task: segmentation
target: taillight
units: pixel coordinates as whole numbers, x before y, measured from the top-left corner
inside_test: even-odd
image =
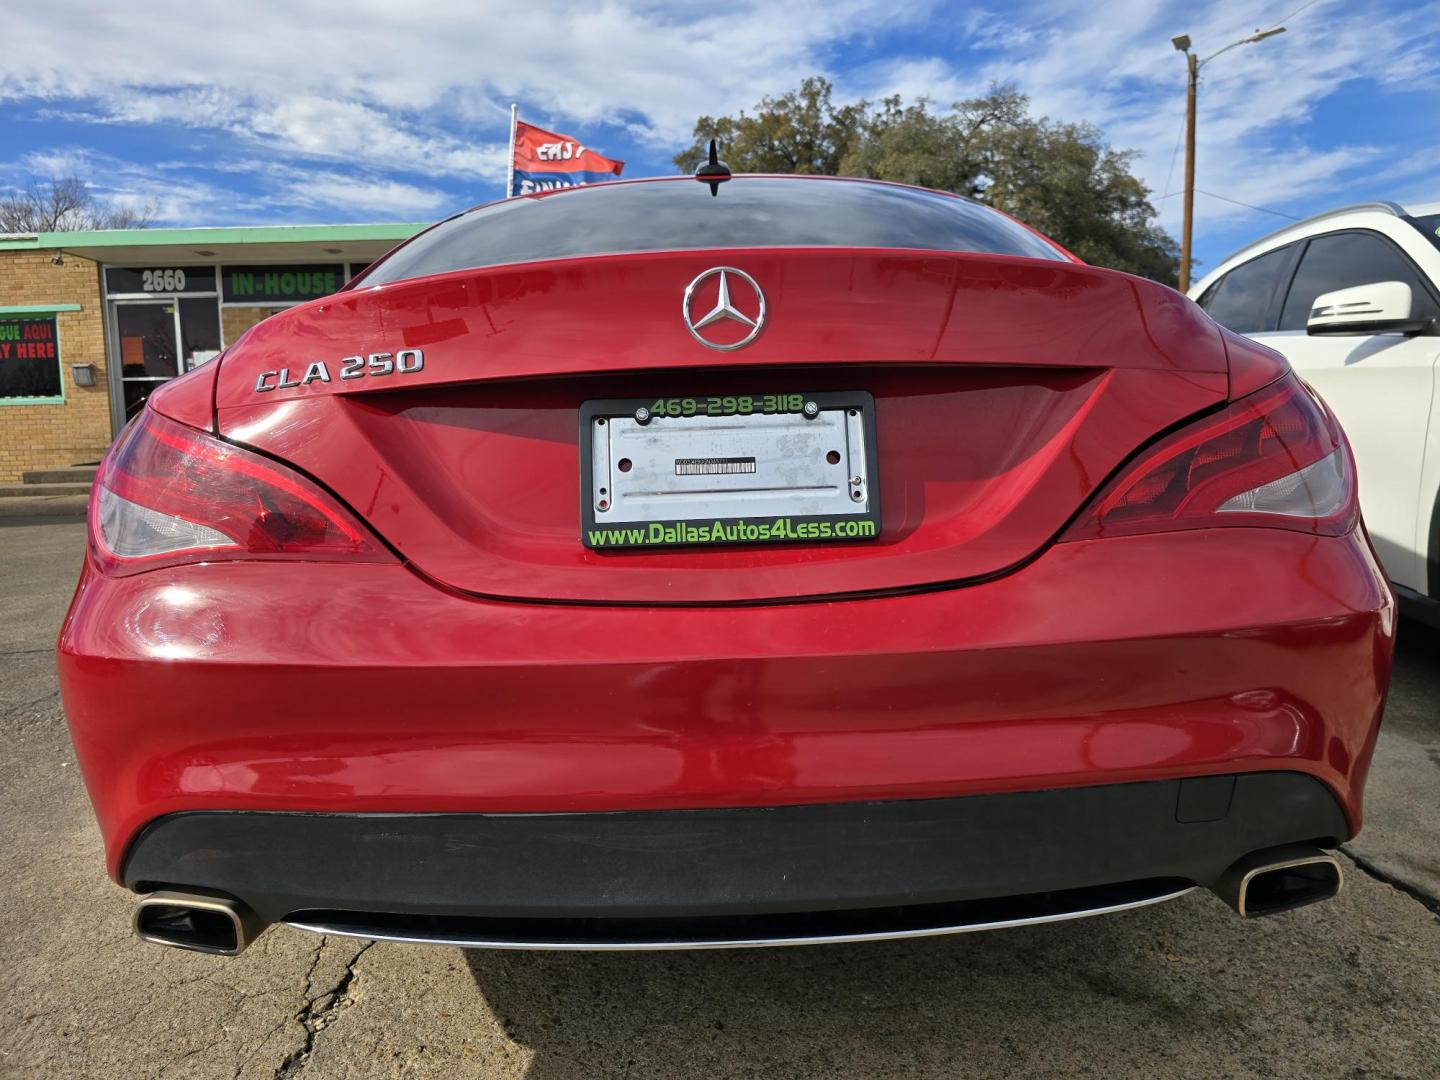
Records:
[[[147,409],[109,453],[96,481],[89,513],[93,553],[108,573],[127,574],[175,563],[232,559],[291,559],[335,561],[392,562],[395,557],[333,497],[299,474],[260,455],[165,418]]]
[[[1266,387],[1171,435],[1150,448],[1102,490],[1061,539],[1071,540],[1219,526],[1266,526],[1330,535],[1344,534],[1353,527],[1357,514],[1354,471],[1349,449],[1331,414],[1292,373]]]

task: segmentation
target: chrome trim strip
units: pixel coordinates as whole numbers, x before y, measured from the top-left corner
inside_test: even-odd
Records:
[[[1041,916],[911,930],[788,938],[629,943],[525,942],[445,938],[400,934],[367,935],[326,925],[282,920],[284,925],[313,933],[365,940],[471,948],[616,952],[776,947],[922,938],[1060,922],[1136,909],[1176,899],[1195,890],[1194,885],[1150,898],[1094,908]]]

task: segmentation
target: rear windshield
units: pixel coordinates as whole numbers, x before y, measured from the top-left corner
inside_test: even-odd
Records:
[[[515,198],[475,209],[440,223],[375,265],[361,280],[370,285],[469,268],[577,256],[686,249],[843,246],[975,252],[1064,260],[1059,251],[1034,233],[992,209],[966,199],[894,185],[809,178],[739,177],[723,184],[714,198],[708,185],[690,179],[584,187],[536,198]]]

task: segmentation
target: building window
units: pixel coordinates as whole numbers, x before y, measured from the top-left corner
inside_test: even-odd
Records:
[[[54,311],[30,312],[10,312],[0,309],[0,404],[58,404],[64,401],[58,321]]]

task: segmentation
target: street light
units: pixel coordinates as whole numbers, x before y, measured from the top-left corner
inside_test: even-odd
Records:
[[[1285,26],[1274,26],[1234,42],[1201,60],[1191,50],[1191,40],[1187,34],[1172,38],[1173,47],[1186,55],[1188,71],[1185,178],[1181,260],[1179,274],[1179,289],[1182,293],[1188,291],[1190,278],[1193,220],[1193,207],[1195,160],[1196,98],[1199,69],[1224,53],[1239,46],[1258,42],[1286,31]]]

